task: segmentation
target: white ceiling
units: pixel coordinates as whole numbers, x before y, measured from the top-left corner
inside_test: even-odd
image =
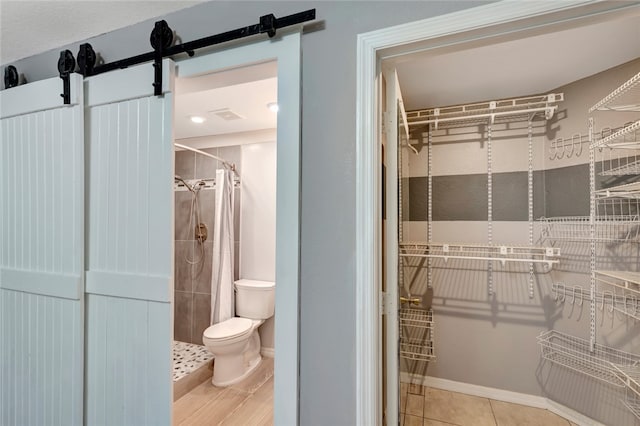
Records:
[[[262,80],[254,81],[206,90],[183,93],[176,89],[174,125],[174,133],[176,139],[192,138],[210,135],[218,135],[252,131],[275,128],[277,124],[277,114],[268,108],[267,104],[277,101],[277,78],[269,78]],[[244,118],[227,121],[211,112],[224,109],[228,109]],[[193,123],[190,118],[194,115],[204,117],[206,122],[199,124]]]
[[[44,1],[14,1],[0,0],[0,64],[5,64],[72,43],[83,41],[91,37],[147,20],[165,15],[171,12],[188,7],[203,1],[199,0],[181,1],[177,0],[155,1],[130,1],[122,0],[100,1],[95,0],[73,1],[50,0]]]
[[[182,144],[202,146],[203,140],[194,140],[205,136],[238,134],[242,133],[246,136],[251,132],[277,128],[277,114],[268,108],[267,104],[277,101],[277,62],[271,61],[189,78],[177,78],[175,82],[176,99],[175,103],[174,134],[176,139],[192,138],[193,141],[181,140]],[[243,118],[227,121],[211,112],[227,109]],[[190,118],[195,115],[205,118],[205,122],[200,124],[193,123]]]
[[[455,46],[391,60],[397,69],[405,108],[411,110],[540,94],[640,57],[640,19],[637,8],[632,16],[558,32],[492,44],[490,40],[485,41],[483,46],[475,46],[471,49],[461,49]]]

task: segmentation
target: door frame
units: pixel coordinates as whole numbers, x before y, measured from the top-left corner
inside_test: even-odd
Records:
[[[274,388],[274,425],[299,425],[299,341],[300,235],[301,95],[301,27],[292,27],[285,30],[279,30],[278,35],[272,39],[246,44],[233,44],[228,48],[192,58],[176,61],[176,77],[191,77],[269,61],[277,60],[278,93],[277,146],[276,225],[276,264]]]
[[[537,2],[501,1],[456,12],[360,34],[357,39],[356,146],[356,322],[356,424],[364,426],[382,424],[382,403],[381,322],[379,317],[381,312],[382,249],[381,214],[382,205],[381,140],[382,124],[379,116],[381,99],[379,88],[382,74],[382,60],[456,44],[468,44],[481,39],[508,35],[519,32],[551,32],[562,26],[581,25],[606,13],[612,15],[638,6],[640,2],[609,2],[594,0],[569,0],[560,2]],[[398,214],[393,209],[386,216]]]

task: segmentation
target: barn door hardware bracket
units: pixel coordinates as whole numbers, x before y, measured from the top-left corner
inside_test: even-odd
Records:
[[[268,14],[270,15],[265,15],[260,17],[260,33],[267,33],[270,39],[276,35],[276,17],[272,14]]]
[[[147,62],[153,61],[154,71],[154,93],[157,95],[161,94],[162,88],[161,62],[163,58],[185,53],[191,56],[195,55],[195,50],[244,38],[265,33],[271,38],[275,36],[277,30],[283,28],[315,20],[316,16],[316,9],[312,9],[279,18],[271,14],[260,17],[259,23],[188,42],[171,46],[173,39],[173,33],[165,21],[156,22],[150,38],[154,51],[105,64],[86,66],[80,63],[80,73],[85,77],[91,76]],[[90,44],[82,44],[81,53],[84,45],[85,53],[92,52],[95,64],[95,53]],[[83,55],[79,53],[78,61]]]
[[[153,65],[154,69],[154,95],[159,97],[162,93],[162,59],[164,55],[164,50],[169,47],[170,47],[173,41],[173,32],[168,25],[166,21],[162,20],[156,22],[150,37],[151,46],[154,48],[154,61]]]
[[[91,45],[89,43],[85,43],[80,46],[79,51],[77,57],[77,61],[80,73],[83,75],[91,75],[97,59],[97,56]]]
[[[11,65],[5,68],[4,75],[4,79],[5,89],[7,89],[18,86],[19,82],[19,74],[15,66]]]
[[[59,75],[63,82],[63,93],[59,96],[63,97],[64,104],[70,104],[70,74],[75,70],[76,62],[72,52],[68,50],[60,51],[60,57],[58,61],[58,67]]]

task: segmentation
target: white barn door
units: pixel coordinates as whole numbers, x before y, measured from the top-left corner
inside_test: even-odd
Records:
[[[171,374],[172,364],[173,213],[173,139],[172,131],[173,97],[171,90],[173,79],[173,62],[166,59],[163,63],[163,97],[153,96],[153,65],[145,64],[85,79],[88,163],[87,290],[87,316],[86,423],[90,425],[167,425],[171,424],[172,388]]]
[[[38,425],[81,426],[83,421],[84,297],[84,158],[83,91],[81,75],[71,75],[71,105],[62,105],[62,82],[58,77],[0,91],[0,425]]]

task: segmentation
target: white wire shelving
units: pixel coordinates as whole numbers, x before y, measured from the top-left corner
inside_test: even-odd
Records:
[[[630,411],[636,418],[640,419],[640,397],[633,392],[626,388],[625,389],[625,399],[621,401],[625,407],[630,410]]]
[[[593,350],[591,350],[589,341],[554,330],[550,330],[542,333],[537,339],[540,346],[542,358],[595,379],[617,387],[623,387],[616,368],[637,367],[640,363],[640,356],[608,347],[603,345],[595,344]]]
[[[543,239],[589,242],[589,287],[577,286],[568,287],[561,283],[553,283],[552,288],[556,301],[582,306],[586,300],[589,304],[589,341],[554,330],[544,332],[537,337],[541,350],[541,357],[554,363],[610,385],[625,388],[625,398],[621,401],[636,417],[640,419],[640,356],[596,343],[596,318],[598,310],[611,317],[616,312],[640,321],[640,272],[598,269],[600,247],[611,247],[610,242],[615,242],[615,247],[631,247],[640,241],[640,180],[625,176],[640,175],[640,120],[629,123],[620,128],[595,130],[594,117],[589,117],[589,181],[590,199],[589,216],[541,218]],[[640,111],[640,72],[588,109],[590,114],[596,111]],[[583,135],[576,135],[570,140],[557,139],[551,146],[549,158],[553,159],[572,156],[584,142]],[[598,175],[604,177],[601,183],[595,180]],[[604,188],[596,190],[601,184]]]
[[[616,176],[636,174],[640,174],[640,158],[636,159],[626,160],[624,164],[620,164],[622,159],[618,158],[616,159],[608,159],[609,163],[608,167],[603,167],[603,170],[599,174],[602,176]],[[613,164],[617,160],[617,164]]]
[[[595,272],[599,280],[606,284],[628,291],[634,292],[640,297],[640,272],[624,271],[600,270],[596,270]]]
[[[589,109],[589,113],[596,111],[640,111],[640,72],[632,77],[612,92],[599,101]]]
[[[605,137],[599,139],[597,138],[591,142],[590,147],[593,148],[607,148],[626,149],[637,150],[640,146],[640,120],[638,120],[628,124]]]
[[[632,241],[640,239],[640,215],[612,215],[598,216],[594,222],[594,236],[591,235],[591,222],[589,216],[575,216],[544,218],[538,219],[542,226],[541,233],[543,238],[553,240],[580,241],[589,241],[592,239],[599,242],[608,242],[617,241],[621,242]]]
[[[639,234],[640,230],[640,182],[638,178],[640,171],[640,119],[630,122],[619,128],[605,128],[596,133],[594,117],[589,117],[590,155],[589,165],[590,175],[590,290],[591,295],[595,295],[600,287],[604,286],[608,290],[603,292],[604,297],[600,305],[603,311],[607,293],[612,300],[609,313],[618,312],[640,321],[638,313],[639,275],[635,272],[605,270],[599,267],[598,244],[608,239],[599,238],[598,227],[599,219],[603,217],[615,227],[614,240],[619,244],[640,242]],[[590,114],[596,111],[631,112],[640,112],[640,73],[637,73],[588,109]],[[590,325],[590,348],[595,351],[596,333],[596,300],[591,300]],[[596,174],[605,177],[600,190],[596,181]],[[618,247],[632,247],[628,245]]]
[[[625,398],[622,402],[636,417],[640,419],[640,365],[630,366],[620,366],[612,363],[612,369],[622,384],[625,388]]]
[[[589,302],[593,300],[597,307],[601,312],[605,311],[609,313],[617,312],[640,321],[640,297],[635,293],[606,290],[600,291],[596,291],[592,300],[589,290],[580,286],[572,285],[566,285],[562,282],[552,283],[552,293],[556,302],[580,306],[583,306],[585,301]]]
[[[493,245],[453,243],[419,242],[400,242],[399,247],[399,256],[404,257],[434,258],[442,259],[446,262],[450,259],[478,260],[500,262],[503,266],[508,262],[533,263],[542,263],[550,269],[555,264],[559,263],[560,249],[553,247],[520,246],[504,245]]]
[[[399,312],[400,328],[400,357],[407,360],[416,361],[431,361],[435,360],[434,340],[434,328],[433,313],[431,309],[408,308],[402,307]]]
[[[627,184],[619,185],[605,188],[595,191],[595,195],[596,199],[617,198],[640,199],[640,182],[633,182]]]
[[[481,123],[493,124],[502,120],[522,117],[531,121],[535,115],[542,114],[546,120],[552,118],[558,107],[556,104],[564,100],[564,93],[553,93],[542,95],[493,101],[413,111],[407,113],[407,119],[409,126],[422,125],[433,125],[434,130],[443,127],[465,124],[471,125]]]

